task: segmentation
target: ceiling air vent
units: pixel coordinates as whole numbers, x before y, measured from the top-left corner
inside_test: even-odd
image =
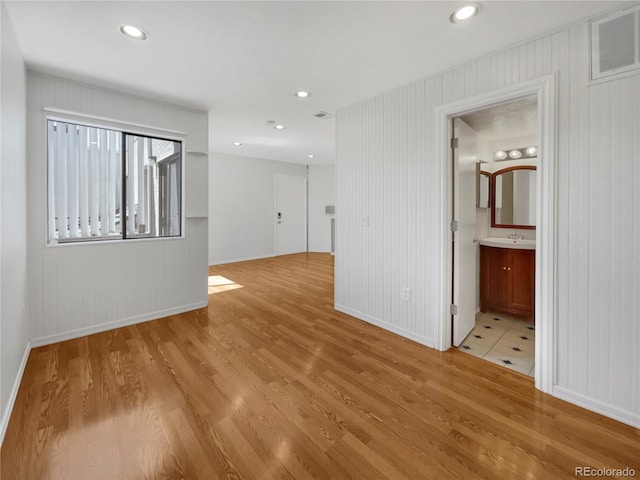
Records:
[[[640,70],[640,5],[623,10],[590,21],[591,65],[591,80],[596,80]]]
[[[324,111],[322,111],[315,113],[314,116],[321,119],[331,119],[335,117],[335,115]]]

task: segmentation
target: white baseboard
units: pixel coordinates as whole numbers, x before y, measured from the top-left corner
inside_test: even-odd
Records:
[[[23,376],[31,348],[31,343],[30,340],[27,344],[12,387],[6,408],[2,414],[2,418],[0,426],[0,447],[2,444],[6,431],[17,396],[18,392]]]
[[[586,396],[557,385],[554,385],[552,395],[566,401],[597,413],[614,419],[640,429],[640,413],[626,410]]]
[[[64,332],[35,338],[31,340],[31,347],[34,348],[73,339],[106,331],[162,318],[198,309],[207,307],[208,301],[206,301],[177,307],[159,311],[152,312],[117,320],[80,328]]]
[[[432,339],[428,338],[392,324],[355,310],[349,308],[339,304],[335,304],[334,306],[336,310],[364,321],[372,324],[403,337],[414,341],[430,348],[434,348],[434,343]]]
[[[232,259],[219,260],[209,264],[209,266],[221,265],[230,263],[234,263],[261,259],[272,258],[276,256],[275,254],[270,254],[266,255],[263,255],[251,257],[246,257],[242,258]]]

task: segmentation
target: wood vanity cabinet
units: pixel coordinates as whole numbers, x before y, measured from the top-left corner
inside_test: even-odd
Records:
[[[534,316],[535,296],[535,250],[502,248],[480,246],[480,308],[482,312],[491,311],[498,313],[506,313],[532,320]]]

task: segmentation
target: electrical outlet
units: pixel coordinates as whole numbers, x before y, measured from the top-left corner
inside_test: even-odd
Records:
[[[408,287],[403,287],[402,290],[402,300],[406,302],[409,302],[411,298],[411,289]]]

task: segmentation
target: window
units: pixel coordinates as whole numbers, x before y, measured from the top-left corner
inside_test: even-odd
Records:
[[[48,119],[48,231],[49,243],[57,243],[92,240],[169,237],[181,235],[182,211],[182,143],[177,141],[132,134],[111,129],[92,127]]]

